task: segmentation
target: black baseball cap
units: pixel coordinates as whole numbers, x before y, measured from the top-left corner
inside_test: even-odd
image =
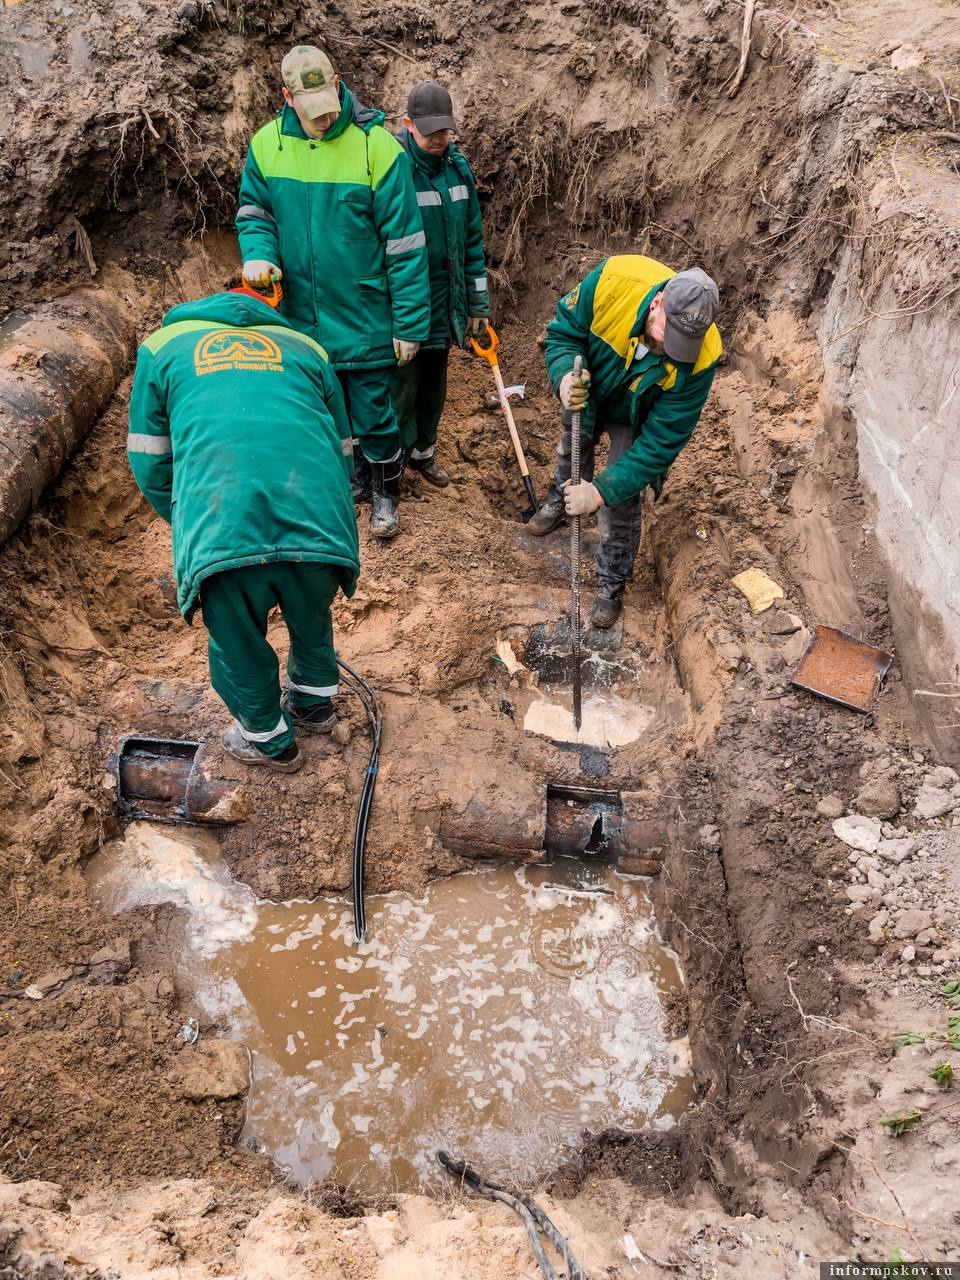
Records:
[[[452,101],[449,92],[439,84],[431,81],[425,81],[413,87],[408,97],[406,114],[411,118],[419,131],[426,135],[445,129],[454,130],[456,126],[453,115]]]

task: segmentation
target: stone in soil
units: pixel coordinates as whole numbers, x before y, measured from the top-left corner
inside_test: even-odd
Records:
[[[909,908],[902,913],[896,923],[895,934],[897,938],[915,938],[925,930],[930,929],[933,925],[933,917],[930,911],[917,908]]]
[[[856,799],[856,807],[863,814],[886,820],[894,818],[899,812],[901,805],[901,796],[897,786],[888,781],[878,779],[865,784],[858,793]]]
[[[837,818],[831,825],[835,836],[850,848],[861,850],[866,853],[873,853],[877,851],[881,838],[881,825],[877,819],[865,816],[853,815],[854,816]]]
[[[945,815],[953,811],[957,804],[957,800],[947,791],[931,787],[925,784],[919,790],[913,812],[914,817],[925,820],[931,820]]]
[[[911,838],[900,838],[896,839],[881,839],[877,849],[878,856],[885,861],[898,865],[902,863],[914,853],[917,847],[917,842]]]
[[[843,800],[839,796],[831,794],[826,796],[820,800],[816,807],[816,812],[821,816],[830,819],[838,818],[843,814],[845,807]]]
[[[208,1039],[182,1050],[169,1070],[168,1076],[172,1085],[182,1097],[192,1101],[200,1101],[209,1098],[222,1100],[247,1094],[250,1083],[250,1058],[247,1049],[236,1041]]]

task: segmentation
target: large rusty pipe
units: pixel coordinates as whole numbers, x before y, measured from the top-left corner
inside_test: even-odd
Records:
[[[8,316],[0,325],[0,544],[6,541],[37,502],[111,398],[120,380],[130,368],[135,352],[134,329],[120,301],[105,291],[86,289]]]

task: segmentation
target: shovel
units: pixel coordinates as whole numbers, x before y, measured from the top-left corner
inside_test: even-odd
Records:
[[[525,524],[538,512],[540,504],[537,499],[509,402],[505,392],[504,382],[500,370],[497,355],[500,343],[498,336],[492,326],[487,325],[486,333],[490,340],[489,345],[483,346],[475,338],[471,338],[470,342],[474,352],[486,360],[492,370],[501,407],[505,416],[525,488],[531,504],[530,508],[522,513],[521,519]]]

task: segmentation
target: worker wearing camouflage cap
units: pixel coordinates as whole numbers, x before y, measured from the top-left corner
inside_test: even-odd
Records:
[[[372,475],[372,534],[385,539],[397,533],[401,456],[398,422],[391,395],[393,369],[412,360],[430,330],[430,300],[425,236],[409,167],[399,142],[383,127],[384,113],[362,107],[335,71],[327,55],[313,46],[296,46],[282,61],[284,107],[276,119],[259,130],[251,141],[241,182],[237,227],[246,280],[258,286],[283,277],[282,315],[324,347],[341,382],[355,442]]]
[[[402,127],[397,136],[409,159],[427,242],[431,304],[431,330],[415,358],[395,371],[394,382],[401,437],[409,465],[435,486],[448,486],[450,478],[436,456],[438,428],[446,398],[448,358],[451,344],[462,344],[466,335],[479,336],[486,326],[489,304],[482,220],[475,179],[467,159],[451,139],[456,127],[450,94],[443,86],[428,80],[410,90]]]
[[[631,579],[640,542],[641,494],[648,484],[659,494],[667,470],[690,439],[704,407],[722,351],[720,335],[714,322],[720,308],[716,283],[699,267],[678,273],[654,259],[638,255],[619,255],[606,259],[557,304],[555,315],[547,328],[546,363],[549,379],[566,412],[554,478],[546,500],[527,528],[541,536],[558,527],[565,514],[582,516],[597,511],[601,537],[595,560],[598,589],[589,617],[596,628],[610,628],[620,615],[625,586]],[[571,485],[571,413],[581,411],[581,483]],[[607,467],[594,477],[594,446],[605,432],[610,441]],[[578,355],[583,361],[579,378],[573,372]]]

